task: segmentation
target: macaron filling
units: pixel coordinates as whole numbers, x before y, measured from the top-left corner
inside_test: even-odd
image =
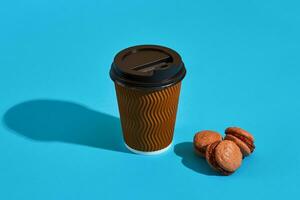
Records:
[[[248,138],[247,137],[240,134],[235,133],[231,132],[232,133],[227,133],[227,135],[231,135],[239,139],[245,143],[248,147],[250,150],[252,154],[253,150],[254,152],[255,146],[252,140]]]
[[[216,170],[225,175],[229,175],[233,173],[233,172],[228,171],[224,169],[221,167],[220,166],[216,160],[215,155],[215,150],[218,145],[221,142],[218,142],[220,141],[216,142],[210,145],[212,146],[207,150],[209,150],[208,155],[209,153],[209,158],[208,160],[209,162]]]

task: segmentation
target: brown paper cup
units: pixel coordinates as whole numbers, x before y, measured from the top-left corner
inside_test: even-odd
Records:
[[[114,81],[124,139],[126,147],[133,152],[143,154],[158,154],[168,149],[172,142],[176,117],[179,96],[181,84],[186,72],[184,64],[179,54],[175,51],[166,47],[154,45],[141,45],[125,49],[119,52],[115,57],[110,70],[110,78]]]
[[[127,88],[117,83],[115,85],[123,133],[123,135],[126,145],[132,149],[143,152],[152,152],[161,150],[167,148],[172,142],[176,117],[178,102],[180,91],[181,83],[156,91],[144,91]]]

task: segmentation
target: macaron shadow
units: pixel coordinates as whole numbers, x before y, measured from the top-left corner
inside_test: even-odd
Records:
[[[219,174],[212,169],[210,167],[206,161],[204,157],[201,157],[195,154],[193,147],[193,143],[191,142],[181,142],[183,143],[179,143],[174,146],[174,150],[175,154],[182,158],[182,161],[181,161],[184,166],[198,173],[209,176],[219,176]]]
[[[7,110],[3,117],[3,122],[8,129],[25,138],[40,142],[57,142],[80,145],[84,146],[125,153],[130,153],[126,148],[123,141],[121,127],[119,118],[103,113],[99,112],[88,107],[77,103],[66,101],[56,100],[38,99],[19,103]]]

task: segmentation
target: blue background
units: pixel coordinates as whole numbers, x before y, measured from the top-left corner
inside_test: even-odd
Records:
[[[110,1],[38,0],[20,1],[12,0],[0,2],[0,114],[2,122],[0,128],[0,199],[44,199],[219,199],[294,199],[299,198],[300,178],[299,122],[300,118],[300,36],[300,4],[295,1],[189,1]],[[108,74],[113,57],[121,49],[138,44],[159,44],[173,48],[181,54],[189,72],[183,82],[173,147],[166,153],[154,157],[136,155],[127,151],[123,145],[114,86]],[[240,169],[230,177],[218,176],[209,168],[204,160],[194,156],[191,144],[194,133],[199,130],[210,129],[222,132],[229,126],[241,126],[254,134],[257,148],[253,155],[245,159]]]

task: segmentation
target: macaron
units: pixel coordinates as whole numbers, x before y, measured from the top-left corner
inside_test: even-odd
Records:
[[[217,132],[209,130],[206,130],[198,132],[194,135],[193,144],[194,142],[194,147],[196,154],[201,155],[199,156],[205,157],[206,150],[207,146],[215,142],[223,140],[222,139],[222,135]]]
[[[219,141],[211,144],[207,147],[206,152],[206,159],[209,165],[215,170],[223,175],[229,175],[233,173],[241,166],[242,160],[242,154],[238,146],[233,142],[229,140],[222,140],[224,141]]]
[[[226,137],[225,135],[225,140],[229,140],[235,142],[239,147],[243,155],[243,157],[245,157],[249,155],[254,151],[255,147],[254,142],[254,136],[245,130],[237,127],[230,127],[225,130]]]

